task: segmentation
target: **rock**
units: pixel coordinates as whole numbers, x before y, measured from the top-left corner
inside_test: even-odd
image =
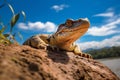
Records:
[[[0,45],[0,80],[120,80],[110,69],[101,63],[95,60],[91,59],[83,58],[79,56],[75,55],[71,52],[67,52],[63,51],[60,52],[46,51],[42,49],[34,49],[28,46],[27,46],[9,45],[11,46]]]

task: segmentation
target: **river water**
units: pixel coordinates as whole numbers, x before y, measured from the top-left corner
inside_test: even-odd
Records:
[[[109,68],[120,78],[120,58],[115,58],[111,59],[101,59],[97,60],[104,64]]]

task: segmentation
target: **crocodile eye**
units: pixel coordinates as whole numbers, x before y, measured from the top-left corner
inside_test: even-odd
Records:
[[[72,26],[73,22],[72,20],[68,19],[65,24],[66,24],[67,28],[68,27]]]
[[[57,31],[58,31],[63,28],[64,28],[65,24],[60,24],[58,27]]]
[[[83,19],[79,19],[78,22],[81,22],[82,20]]]

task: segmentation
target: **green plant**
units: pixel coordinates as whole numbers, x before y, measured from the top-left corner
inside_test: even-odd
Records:
[[[8,1],[4,0],[4,2],[1,6],[0,4],[0,8],[5,7],[3,6],[8,6],[11,11],[13,15],[9,23],[10,24],[6,26],[1,20],[0,23],[0,28],[1,26],[0,33],[0,43],[5,44],[10,44],[16,42],[15,37],[17,33],[18,35],[22,40],[22,37],[20,33],[20,32],[15,33],[14,34],[13,29],[15,25],[19,19],[20,18],[20,14],[22,14],[24,17],[24,22],[26,18],[25,12],[23,11],[18,12],[20,13],[15,13],[15,12],[12,6],[10,6],[12,5],[6,2]],[[7,27],[10,26],[10,28],[9,33],[5,33],[5,30],[9,28]]]

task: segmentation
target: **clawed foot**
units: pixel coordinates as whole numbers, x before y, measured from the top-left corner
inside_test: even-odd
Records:
[[[79,56],[87,58],[92,59],[92,56],[90,54],[84,53],[78,53],[75,55],[79,55]]]
[[[41,49],[47,50],[47,45],[45,44],[39,44],[41,45],[36,46],[36,48]]]
[[[82,53],[82,57],[88,58],[92,59],[92,56],[91,55],[86,53]]]

